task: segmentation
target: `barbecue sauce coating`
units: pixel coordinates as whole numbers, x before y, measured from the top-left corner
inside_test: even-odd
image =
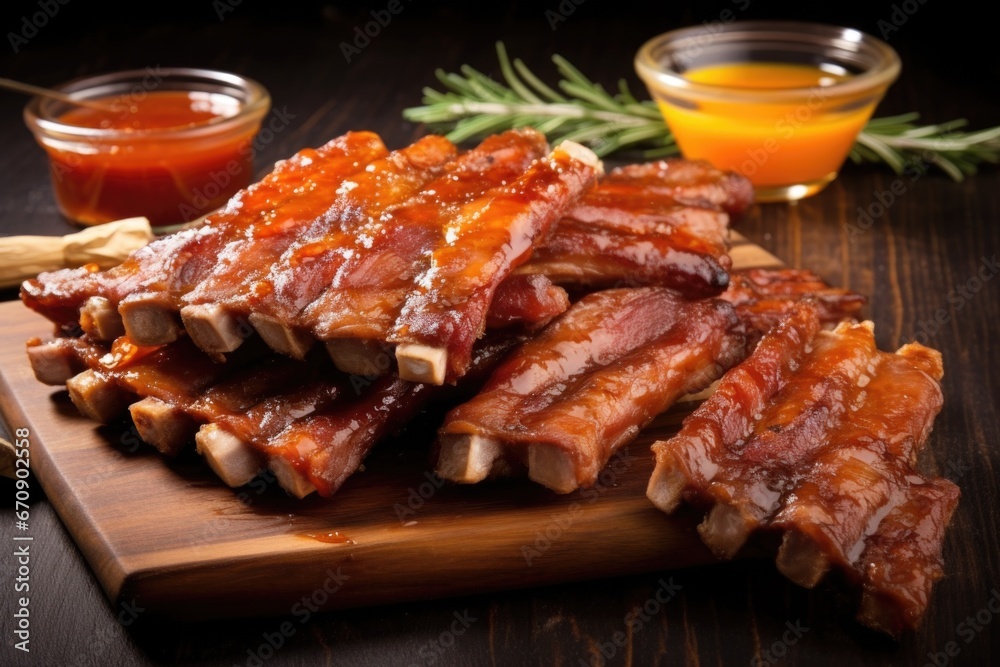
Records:
[[[249,229],[246,234],[230,241],[222,250],[211,271],[183,298],[186,304],[220,303],[232,311],[248,314],[253,311],[274,315],[295,314],[328,285],[337,266],[328,260],[332,239],[351,238],[355,229],[381,214],[384,209],[407,199],[440,173],[458,151],[453,144],[440,136],[430,135],[404,148],[369,162],[356,160],[350,170],[321,179],[317,178],[300,186],[296,200],[305,200],[306,206],[288,209],[278,205],[268,214],[278,226]]]
[[[377,135],[367,132],[350,132],[317,149],[304,149],[291,158],[277,163],[274,170],[260,181],[237,193],[223,209],[207,218],[205,224],[157,239],[134,253],[120,265],[102,273],[87,267],[43,273],[22,285],[21,297],[25,304],[60,325],[75,325],[81,305],[90,296],[105,296],[116,306],[127,297],[155,298],[178,307],[180,297],[192,289],[214,268],[220,252],[232,240],[260,235],[275,236],[315,220],[329,208],[329,189],[338,187],[346,175],[364,166],[368,161],[385,155],[386,149]]]
[[[716,392],[686,420],[676,437],[652,445],[657,464],[648,495],[662,508],[670,512],[677,501],[663,490],[680,478],[683,487],[673,489],[693,502],[714,504],[712,512],[699,529],[707,544],[722,557],[732,557],[752,531],[765,528],[785,535],[777,564],[787,576],[804,585],[812,586],[833,565],[863,588],[861,621],[891,634],[916,627],[924,612],[932,584],[942,575],[941,542],[959,492],[948,480],[921,477],[913,467],[943,403],[940,382],[943,373],[940,354],[915,342],[892,354],[876,350],[871,323],[842,324],[832,331],[820,331],[820,308],[806,302],[791,311],[784,321],[765,335],[749,358],[724,376]]]
[[[439,435],[477,435],[501,441],[515,457],[523,459],[527,446],[542,444],[559,448],[573,459],[578,485],[590,486],[616,449],[631,440],[650,421],[682,395],[703,388],[722,370],[743,357],[744,336],[731,305],[717,300],[686,301],[675,292],[661,287],[601,291],[583,298],[535,338],[522,345],[497,368],[478,396],[449,412]]]
[[[569,211],[542,247],[538,248],[519,272],[546,275],[559,284],[599,287],[652,285],[672,287],[692,299],[717,295],[728,285],[727,269],[732,265],[726,249],[730,215],[740,215],[750,201],[748,182],[741,176],[719,171],[704,163],[666,160],[642,165],[631,165],[613,170],[600,184]]]
[[[463,206],[458,215],[444,225],[442,242],[431,253],[429,266],[414,280],[415,289],[409,293],[388,339],[392,343],[417,343],[447,350],[446,381],[453,381],[465,373],[469,366],[473,344],[483,334],[490,304],[499,284],[530,257],[533,247],[544,239],[566,209],[596,184],[601,166],[577,157],[567,150],[557,147],[549,155],[536,161],[513,183],[493,189],[486,195]]]
[[[546,276],[532,275],[513,275],[499,285],[488,312],[486,326],[490,329],[500,329],[512,326],[522,326],[526,323],[536,326],[544,325],[556,316],[566,311],[570,305],[569,298],[565,290],[555,285]]]
[[[492,136],[448,165],[444,173],[412,199],[374,218],[349,239],[325,239],[335,273],[325,293],[319,294],[297,322],[320,338],[352,337],[386,340],[418,275],[427,268],[433,250],[444,242],[444,228],[466,204],[484,196],[492,189],[514,181],[537,159],[549,150],[544,136],[532,130],[516,130]]]

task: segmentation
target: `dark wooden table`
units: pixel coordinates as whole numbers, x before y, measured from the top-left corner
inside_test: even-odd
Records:
[[[749,561],[475,597],[319,614],[290,637],[280,637],[281,618],[167,625],[110,605],[47,500],[36,495],[32,502],[31,654],[13,650],[14,564],[9,547],[15,487],[8,479],[0,483],[3,507],[2,664],[58,665],[202,664],[207,665],[482,665],[685,664],[989,664],[1000,621],[987,604],[1000,598],[1000,491],[999,346],[1000,286],[995,262],[1000,248],[1000,170],[990,168],[958,184],[937,172],[899,179],[885,167],[848,165],[827,191],[794,205],[760,205],[744,221],[740,231],[793,266],[813,268],[831,282],[866,293],[882,350],[918,338],[944,353],[946,403],[920,465],[957,481],[964,495],[945,542],[946,577],[937,585],[923,629],[896,642],[866,631],[853,621],[853,602],[840,582],[831,580],[808,592],[787,582],[768,561]],[[727,6],[741,17],[807,16],[797,9],[763,9],[744,1],[668,11],[594,0],[556,1],[504,10],[409,6],[348,64],[340,51],[368,10],[358,2],[265,10],[230,0],[159,8],[159,23],[139,22],[137,4],[116,15],[71,2],[56,13],[16,53],[4,43],[0,75],[47,85],[90,73],[156,65],[204,66],[240,72],[264,82],[287,121],[258,154],[258,171],[304,146],[317,145],[348,129],[373,129],[395,147],[422,135],[424,128],[400,120],[400,109],[418,102],[436,67],[453,69],[466,62],[494,72],[493,40],[501,38],[539,73],[551,74],[548,57],[558,51],[606,85],[632,75],[631,57],[644,39],[669,28],[718,19]],[[918,9],[888,35],[903,57],[903,75],[887,96],[878,114],[919,110],[929,122],[967,116],[974,128],[1000,123],[998,68],[990,54],[986,22],[953,3],[911,4]],[[23,99],[0,93],[0,234],[63,234],[72,230],[55,209],[44,158],[19,119]],[[893,5],[886,3],[862,17],[843,9],[808,17],[852,26],[877,34],[892,17]],[[642,627],[627,629],[626,614],[649,601],[665,577],[683,588]],[[38,3],[26,3],[1,24],[2,32],[23,30],[22,17],[33,17]],[[568,18],[552,30],[544,12],[562,7]],[[455,614],[469,618],[469,628],[452,633]],[[858,224],[860,211],[876,212],[870,224]],[[615,549],[595,534],[593,549]],[[959,49],[938,38],[953,32]]]

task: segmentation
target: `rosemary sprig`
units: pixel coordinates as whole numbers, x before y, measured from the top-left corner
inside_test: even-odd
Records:
[[[586,144],[602,157],[626,149],[641,149],[648,159],[680,152],[654,101],[637,99],[622,78],[616,92],[610,92],[588,78],[561,55],[552,56],[560,78],[556,90],[545,84],[519,59],[510,60],[503,42],[496,43],[503,83],[465,64],[459,74],[436,70],[436,75],[445,90],[424,89],[423,105],[403,110],[404,118],[447,131],[449,140],[460,142],[515,127],[533,126],[554,142],[572,140]],[[975,132],[959,131],[967,122],[963,119],[925,126],[917,125],[918,113],[871,119],[857,139],[849,157],[855,162],[885,163],[899,174],[912,165],[922,170],[933,164],[958,182],[975,172],[979,163],[1000,163],[1000,126]]]

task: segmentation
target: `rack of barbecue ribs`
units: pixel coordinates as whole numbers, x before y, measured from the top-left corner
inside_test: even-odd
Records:
[[[591,485],[615,451],[681,397],[703,389],[727,369],[743,360],[760,337],[805,299],[822,305],[817,318],[828,327],[855,318],[865,299],[850,290],[832,288],[810,271],[783,269],[733,273],[729,288],[717,299],[686,300],[675,290],[663,288],[627,288],[595,292],[577,302],[561,317],[510,355],[475,398],[449,413],[439,433],[437,475],[461,483],[473,483],[526,468],[530,478],[560,493]]]
[[[313,343],[319,338],[337,369],[365,377],[372,387],[368,405],[356,391],[355,411],[374,425],[366,447],[399,420],[373,408],[384,397],[398,407],[432,392],[409,387],[457,381],[475,363],[474,346],[488,328],[488,340],[508,340],[541,329],[571,305],[565,286],[584,291],[623,280],[658,286],[660,297],[680,308],[682,298],[718,292],[728,283],[726,245],[729,219],[744,212],[753,195],[746,180],[699,163],[671,160],[616,169],[595,188],[602,167],[588,150],[569,143],[551,150],[540,133],[526,129],[494,135],[462,154],[443,137],[429,136],[392,152],[371,132],[353,132],[286,160],[199,225],[155,241],[112,270],[99,272],[87,267],[44,274],[22,286],[22,300],[72,335],[29,346],[29,357],[40,381],[66,385],[83,413],[102,422],[117,418],[126,405],[143,437],[169,456],[192,440],[227,484],[241,485],[267,464],[296,496],[317,487],[324,495],[336,489],[334,462],[342,462],[348,475],[357,456],[334,455],[321,444],[330,438],[351,388]],[[559,268],[572,264],[589,268],[572,276]],[[309,451],[316,455],[309,461],[292,456]],[[602,236],[622,252],[609,252]],[[712,307],[731,316],[724,303]]]
[[[527,129],[496,134],[463,154],[442,137],[430,136],[391,153],[372,132],[351,132],[317,149],[303,150],[197,226],[157,240],[108,272],[89,267],[45,273],[22,285],[23,301],[68,331],[81,331],[108,342],[126,333],[137,346],[171,343],[184,331],[200,349],[220,360],[256,333],[275,351],[301,360],[320,339],[341,371],[371,375],[396,365],[402,378],[437,384],[456,380],[468,365],[473,342],[493,326],[537,328],[569,306],[563,287],[586,291],[612,286],[668,286],[693,298],[721,293],[728,284],[726,244],[730,219],[743,213],[753,196],[747,179],[703,164],[673,159],[616,169],[594,187],[602,167],[588,150],[572,144],[550,149],[541,134]]]
[[[594,186],[602,168],[594,153],[570,141],[550,150],[539,132],[521,129],[492,137],[461,156],[444,137],[429,136],[390,154],[371,133],[349,133],[316,150],[306,150],[283,162],[260,182],[243,191],[201,225],[153,242],[110,271],[93,272],[86,268],[44,274],[22,286],[24,303],[66,328],[79,325],[96,338],[111,339],[125,332],[136,345],[151,346],[175,341],[183,327],[199,347],[216,356],[233,350],[254,330],[275,350],[302,359],[315,341],[312,329],[322,332],[338,314],[359,323],[380,320],[374,310],[328,303],[323,295],[338,292],[343,281],[363,282],[379,270],[402,275],[402,288],[388,283],[378,294],[397,309],[386,308],[388,321],[376,343],[393,349],[402,378],[439,384],[459,378],[469,366],[473,344],[484,332],[491,305],[506,278],[527,259],[568,207]],[[539,284],[521,280],[516,284],[536,289]]]
[[[675,159],[617,168],[566,214],[550,237],[518,271],[546,275],[556,283],[597,287],[658,285],[673,288],[692,298],[714,296],[726,288],[731,261],[727,253],[727,240],[730,222],[743,214],[752,201],[752,188],[747,180],[734,174],[719,171],[706,164]]]
[[[959,493],[952,483],[916,473],[914,464],[941,404],[941,358],[935,351],[912,343],[889,355],[875,349],[871,323],[855,321],[865,300],[804,270],[730,271],[729,226],[753,201],[748,180],[698,162],[668,160],[622,167],[607,173],[592,152],[568,141],[552,149],[538,131],[524,129],[495,134],[463,153],[444,137],[429,136],[391,152],[373,132],[353,132],[293,156],[197,225],[158,239],[107,272],[85,267],[42,274],[21,286],[22,301],[58,326],[60,336],[28,342],[27,355],[39,381],[64,386],[83,415],[108,423],[129,415],[141,437],[168,457],[193,444],[226,485],[241,486],[267,468],[292,496],[333,495],[380,439],[400,429],[433,398],[455,398],[447,384],[476,395],[447,413],[435,447],[437,472],[461,484],[519,472],[561,494],[594,484],[610,458],[671,404],[718,381],[717,390],[685,420],[678,436],[653,446],[657,464],[647,493],[654,504],[669,513],[683,500],[711,505],[700,535],[719,557],[732,557],[757,530],[782,534],[777,567],[799,585],[812,586],[834,568],[861,584],[861,621],[891,633],[917,626],[941,567],[941,542]]]
[[[942,576],[941,547],[944,532],[960,494],[949,480],[921,476],[913,466],[943,402],[940,383],[943,373],[940,353],[913,342],[890,354],[876,350],[871,322],[843,323],[831,331],[821,330],[820,307],[802,302],[765,335],[749,358],[724,376],[714,394],[687,418],[675,438],[653,444],[656,465],[647,495],[663,511],[672,512],[683,499],[712,507],[698,529],[705,543],[721,558],[731,558],[756,531],[778,532],[782,537],[776,565],[791,581],[812,588],[833,567],[861,585],[861,621],[891,634],[918,626],[934,581]]]
[[[394,372],[370,379],[340,373],[324,353],[315,350],[302,362],[272,352],[258,339],[247,343],[221,364],[197,348],[187,336],[162,346],[138,347],[122,336],[110,345],[83,336],[28,341],[27,353],[36,378],[49,385],[65,385],[74,404],[87,418],[111,424],[128,412],[141,439],[168,456],[174,456],[192,442],[218,476],[230,487],[242,486],[268,467],[285,490],[299,498],[316,491],[330,497],[357,468],[377,441],[400,428],[442,388],[402,380]],[[480,380],[523,337],[500,333],[479,342],[472,358],[472,370],[461,382],[467,387]]]

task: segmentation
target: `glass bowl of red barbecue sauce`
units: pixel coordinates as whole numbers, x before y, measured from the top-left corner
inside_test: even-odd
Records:
[[[202,69],[157,67],[102,75],[75,80],[56,88],[72,97],[100,103],[104,109],[76,105],[47,98],[33,98],[25,108],[24,119],[37,140],[47,152],[57,204],[65,217],[84,226],[137,216],[146,216],[154,227],[192,221],[225,204],[232,195],[252,182],[254,141],[272,102],[266,89],[257,82],[235,74]]]

